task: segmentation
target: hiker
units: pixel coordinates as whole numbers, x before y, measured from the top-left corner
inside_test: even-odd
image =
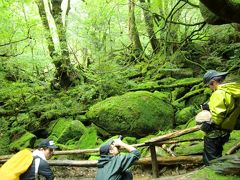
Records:
[[[38,149],[34,151],[33,152],[32,154],[34,158],[33,159],[31,166],[29,167],[27,171],[20,176],[20,180],[33,180],[39,175],[40,175],[46,178],[46,180],[52,180],[54,179],[54,175],[47,161],[47,159],[50,159],[53,154],[54,150],[57,148],[54,143],[54,141],[48,139],[44,139],[39,145]]]
[[[223,146],[229,139],[231,131],[235,129],[239,129],[238,121],[240,112],[240,84],[235,83],[231,83],[223,84],[223,82],[228,73],[229,72],[219,72],[215,70],[210,70],[205,73],[203,79],[204,83],[208,85],[213,92],[208,103],[209,107],[209,111],[205,110],[199,114],[198,118],[204,117],[206,119],[202,118],[200,129],[206,133],[204,138],[204,142],[203,161],[205,165],[209,165],[209,161],[218,158],[222,156]]]
[[[98,166],[97,173],[95,179],[96,180],[129,180],[133,179],[132,173],[127,169],[132,166],[132,164],[140,158],[140,152],[132,146],[125,143],[120,140],[122,139],[113,139],[115,140],[110,140],[106,143],[101,146],[100,149],[100,158],[98,161],[97,168]],[[120,155],[119,152],[119,148],[127,149],[126,150],[130,153]]]

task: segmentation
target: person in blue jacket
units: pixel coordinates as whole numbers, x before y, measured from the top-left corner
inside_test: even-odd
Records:
[[[97,168],[98,166],[97,173],[95,179],[96,180],[129,180],[133,179],[132,173],[127,169],[132,166],[134,162],[138,160],[140,157],[140,153],[136,148],[121,141],[121,139],[113,139],[115,140],[110,140],[106,143],[101,146],[100,149],[100,158],[98,161]],[[119,148],[127,149],[126,150],[130,153],[126,154],[119,154]]]

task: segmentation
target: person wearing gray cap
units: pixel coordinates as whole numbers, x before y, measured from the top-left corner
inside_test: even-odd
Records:
[[[131,172],[127,169],[132,166],[132,164],[140,158],[140,152],[132,146],[125,143],[120,140],[122,139],[113,139],[115,140],[110,140],[106,143],[101,146],[99,152],[100,150],[100,158],[98,161],[97,168],[98,166],[97,173],[95,179],[96,180],[129,180],[133,179]],[[119,148],[127,149],[126,150],[130,153],[126,154],[119,154]]]
[[[39,148],[34,151],[33,152],[33,161],[31,165],[25,173],[20,176],[20,180],[35,180],[38,175],[42,176],[46,178],[46,180],[52,180],[54,179],[54,175],[47,161],[49,159],[52,157],[54,151],[57,147],[56,145],[55,147],[54,141],[53,141],[49,139],[45,139],[43,140],[42,140],[38,147]]]
[[[240,84],[236,83],[223,83],[223,82],[228,74],[228,72],[221,72],[214,70],[209,70],[204,74],[203,78],[203,82],[208,85],[213,92],[208,102],[209,108],[211,115],[211,121],[203,121],[200,127],[206,134],[204,138],[204,142],[203,161],[205,165],[209,165],[210,161],[214,159],[218,158],[222,156],[223,146],[229,139],[231,131],[235,129],[239,129],[240,109]]]

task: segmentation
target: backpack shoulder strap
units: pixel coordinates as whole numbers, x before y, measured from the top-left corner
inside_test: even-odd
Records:
[[[41,158],[38,157],[34,158],[35,164],[35,177],[39,176],[38,175],[38,171],[40,163],[40,159]]]

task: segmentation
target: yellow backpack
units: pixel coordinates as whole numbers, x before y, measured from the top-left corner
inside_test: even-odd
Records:
[[[33,158],[32,152],[28,149],[25,149],[20,151],[14,155],[6,162],[3,165],[0,169],[0,179],[5,180],[19,180],[19,176],[25,172],[30,166],[32,164]]]

